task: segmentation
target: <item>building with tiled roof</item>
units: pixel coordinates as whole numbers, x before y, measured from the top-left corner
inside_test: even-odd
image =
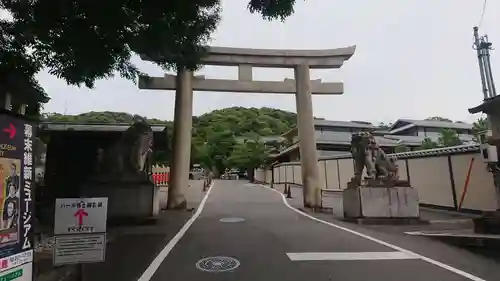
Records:
[[[473,144],[472,125],[463,123],[427,120],[398,119],[389,129],[380,129],[372,124],[367,122],[355,121],[344,121],[314,120],[318,157],[325,157],[348,154],[350,149],[351,135],[356,132],[365,131],[372,132],[377,142],[382,149],[388,153],[395,153],[397,146],[404,146],[412,150],[416,150],[421,146],[423,139],[428,138],[436,142],[442,129],[452,129],[456,131],[465,145]],[[292,145],[282,150],[273,156],[280,162],[293,161],[299,160],[299,150],[300,142],[297,129],[296,127],[283,135],[282,137],[291,141]]]

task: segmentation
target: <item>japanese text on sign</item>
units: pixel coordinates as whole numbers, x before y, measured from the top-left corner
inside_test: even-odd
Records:
[[[107,198],[56,198],[54,233],[59,234],[93,233],[106,232],[107,204]]]
[[[31,203],[32,205],[32,187],[33,165],[33,126],[30,124],[24,124],[24,153],[23,170],[24,188],[23,186],[24,198],[23,202],[25,205],[24,212],[22,216],[23,225],[22,226],[23,229],[21,238],[23,242],[22,247],[23,250],[30,249],[31,245],[29,234],[32,226],[31,221],[32,223]]]
[[[23,252],[4,258],[0,259],[0,272],[2,272],[16,267],[26,263],[34,261],[33,260],[33,250],[29,250],[24,252]]]

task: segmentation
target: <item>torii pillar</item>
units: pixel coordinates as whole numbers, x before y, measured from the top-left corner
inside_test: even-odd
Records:
[[[167,209],[185,209],[187,206],[187,201],[185,195],[186,189],[189,185],[189,176],[192,133],[193,87],[192,88],[193,73],[184,69],[180,69],[176,77],[176,92],[175,97],[174,120],[172,154],[172,159],[171,163],[167,205]]]
[[[318,160],[314,122],[312,99],[311,91],[309,66],[306,64],[302,64],[295,67],[294,71],[297,91],[295,95],[296,101],[298,134],[300,143],[299,148],[303,186],[303,199],[304,207],[315,209],[321,207],[321,194]]]
[[[173,152],[168,200],[168,209],[186,208],[185,190],[188,186],[190,161],[192,120],[193,90],[241,93],[261,93],[292,94],[296,95],[297,120],[300,143],[300,156],[303,184],[304,206],[315,209],[321,207],[321,195],[319,171],[315,135],[311,94],[330,95],[338,95],[343,94],[343,83],[331,82],[324,83],[320,80],[310,80],[309,68],[326,69],[339,68],[354,54],[355,46],[325,50],[276,50],[212,47],[201,62],[206,65],[238,66],[239,70],[239,80],[215,79],[207,79],[195,76],[189,71],[179,71],[176,76],[167,74],[163,77],[139,77],[139,89],[160,90],[176,90],[174,121]],[[295,69],[295,81],[288,79],[284,81],[252,81],[252,67],[291,68]],[[145,56],[140,56],[144,60],[156,60]]]

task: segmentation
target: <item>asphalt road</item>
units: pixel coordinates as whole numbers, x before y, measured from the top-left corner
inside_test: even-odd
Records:
[[[347,229],[319,222],[293,210],[283,202],[282,196],[278,193],[258,185],[246,184],[241,181],[217,181],[205,201],[200,206],[200,213],[195,215],[185,228],[175,237],[169,243],[143,275],[139,281],[231,280],[245,281],[288,280],[391,281],[399,281],[434,280],[438,281],[465,280],[481,281],[482,279],[414,253],[356,233]],[[229,218],[244,218],[242,222],[223,222],[219,220]],[[215,258],[203,263],[199,260],[212,257],[228,257],[233,259]]]

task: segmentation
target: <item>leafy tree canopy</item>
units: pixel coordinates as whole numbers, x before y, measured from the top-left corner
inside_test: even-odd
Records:
[[[473,127],[474,141],[479,143],[480,141],[479,135],[485,131],[489,129],[489,122],[487,117],[483,118],[480,118],[476,121],[473,123]]]
[[[422,142],[420,147],[419,148],[420,150],[433,149],[438,147],[438,144],[429,138],[424,138],[424,140]]]
[[[270,108],[254,108],[232,107],[210,112],[193,118],[193,128],[192,151],[191,159],[192,163],[198,163],[210,169],[214,168],[221,172],[229,165],[261,165],[256,163],[261,162],[262,155],[254,156],[255,152],[261,153],[263,144],[259,137],[264,136],[278,136],[296,126],[296,113]],[[133,115],[122,112],[90,112],[77,115],[66,115],[55,113],[46,113],[42,115],[43,120],[55,122],[88,123],[132,123]],[[166,124],[169,143],[168,146],[170,150],[173,130],[172,122],[156,119],[146,118],[150,124]],[[248,139],[248,143],[239,143],[235,140],[238,136]],[[165,154],[162,154],[165,162],[170,156],[170,151]],[[272,146],[266,147],[265,151],[271,150]],[[246,157],[249,162],[242,163]]]
[[[440,138],[439,136],[438,141],[439,146],[443,147],[447,147],[460,145],[464,143],[460,140],[458,133],[454,130],[450,129],[443,129],[440,134]]]
[[[234,146],[231,155],[227,159],[226,165],[229,167],[233,167],[241,169],[254,169],[264,164],[269,154],[270,149],[262,142],[257,134],[254,134],[244,141],[245,142],[238,143]]]
[[[380,129],[387,130],[394,124],[392,123],[388,123],[380,122],[378,125],[379,130]]]
[[[452,120],[447,118],[436,116],[432,117],[429,117],[424,120],[433,121],[438,121],[449,122],[453,122]]]
[[[127,79],[135,80],[140,71],[131,61],[132,54],[139,54],[158,59],[156,63],[165,69],[170,70],[180,67],[192,69],[196,69],[210,39],[211,34],[215,30],[220,19],[221,7],[220,0],[170,0],[166,1],[138,0],[97,1],[61,0],[0,0],[0,10],[10,13],[10,18],[0,18],[0,84],[12,93],[19,93],[19,87],[26,85],[38,94],[45,94],[34,78],[35,74],[43,68],[72,85],[92,87],[96,80],[108,78],[116,73]],[[292,14],[295,0],[249,0],[248,7],[250,12],[260,14],[265,20],[284,19]]]
[[[436,142],[429,138],[425,138],[422,142],[420,149],[424,150],[426,149],[430,149],[442,147],[447,147],[461,145],[463,144],[463,142],[459,137],[458,133],[455,130],[446,128],[441,131],[439,136]]]
[[[95,124],[122,123],[132,124],[134,115],[128,113],[122,112],[117,112],[105,111],[103,112],[92,112],[84,113],[76,115],[67,115],[56,113],[42,113],[42,120],[45,121],[55,122],[70,123]],[[154,118],[146,118],[149,124],[166,124],[170,122]]]

